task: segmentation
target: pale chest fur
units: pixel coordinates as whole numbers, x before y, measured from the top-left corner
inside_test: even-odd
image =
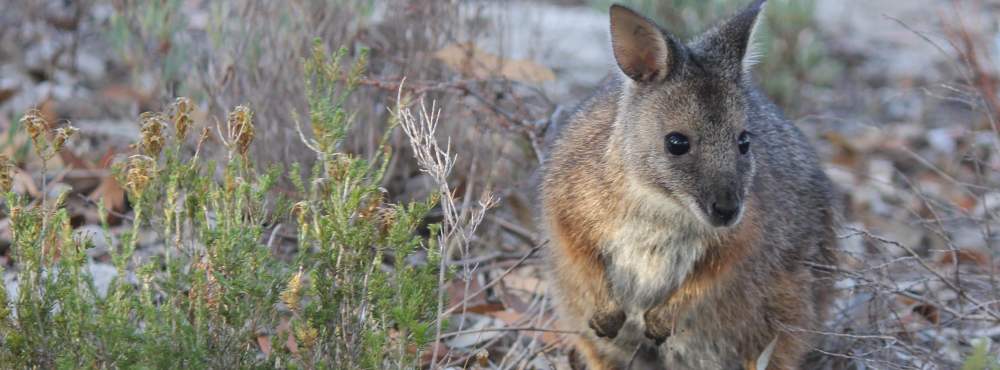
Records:
[[[614,296],[627,312],[640,313],[663,300],[687,278],[703,255],[706,245],[703,226],[683,205],[646,190],[636,190],[630,194],[629,204],[633,204],[610,233],[603,247],[607,272]]]

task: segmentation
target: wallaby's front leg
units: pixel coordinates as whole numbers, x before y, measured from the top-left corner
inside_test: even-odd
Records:
[[[626,321],[626,315],[620,304],[619,305],[610,289],[612,285],[607,275],[608,267],[606,258],[602,258],[600,262],[603,267],[604,273],[595,292],[595,301],[596,305],[593,316],[588,320],[588,324],[595,332],[597,336],[610,339],[614,339]]]
[[[655,342],[657,346],[663,343],[673,333],[679,310],[678,306],[670,303],[669,297],[661,303],[648,309],[644,314],[645,331],[644,335]]]
[[[602,305],[605,307],[598,307],[592,317],[589,319],[588,324],[595,332],[597,336],[606,338],[613,339],[617,336],[619,331],[623,326],[626,320],[626,313],[616,304],[611,300],[607,300],[611,304]]]

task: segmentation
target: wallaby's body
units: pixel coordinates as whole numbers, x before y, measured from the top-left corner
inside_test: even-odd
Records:
[[[590,369],[649,368],[682,369],[754,369],[765,348],[772,347],[768,369],[796,368],[812,343],[810,333],[818,329],[831,294],[831,280],[816,266],[834,266],[833,189],[807,139],[750,83],[747,49],[763,1],[758,1],[729,21],[686,45],[678,42],[647,19],[619,5],[611,8],[613,49],[621,72],[581,105],[568,122],[549,159],[542,191],[545,223],[549,231],[552,281],[561,321],[566,328],[581,331],[575,346]]]

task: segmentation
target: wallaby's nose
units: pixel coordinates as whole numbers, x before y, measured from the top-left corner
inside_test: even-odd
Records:
[[[718,227],[725,226],[729,226],[734,221],[740,210],[740,203],[736,196],[730,194],[726,194],[719,197],[716,201],[712,203],[711,208],[710,217],[713,224]]]

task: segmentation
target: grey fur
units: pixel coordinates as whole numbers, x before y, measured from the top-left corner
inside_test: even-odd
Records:
[[[637,347],[643,348],[634,368],[702,369],[752,367],[757,355],[775,338],[780,339],[769,368],[796,368],[811,339],[804,332],[787,328],[817,329],[830,299],[831,282],[826,272],[808,267],[808,263],[834,265],[833,188],[809,142],[751,82],[745,58],[763,1],[756,1],[733,18],[684,45],[657,27],[668,59],[655,64],[629,55],[616,55],[622,70],[576,109],[547,162],[542,189],[545,222],[552,239],[549,259],[558,311],[566,327],[586,332],[577,345],[592,368],[623,367]],[[723,226],[711,222],[712,204],[722,199],[736,199],[742,216]],[[664,136],[679,131],[691,140],[691,152],[677,157],[665,151]],[[736,140],[744,130],[752,134],[750,152],[741,155]],[[638,16],[614,7],[613,18]],[[608,334],[614,339],[598,338],[591,327]],[[632,18],[617,22],[632,25],[646,18]],[[615,48],[615,52],[635,53],[635,48]],[[724,269],[710,263],[714,258],[725,263]],[[612,314],[625,312],[624,324]],[[611,32],[618,37],[629,37],[629,32]],[[658,347],[652,339],[667,341]]]

